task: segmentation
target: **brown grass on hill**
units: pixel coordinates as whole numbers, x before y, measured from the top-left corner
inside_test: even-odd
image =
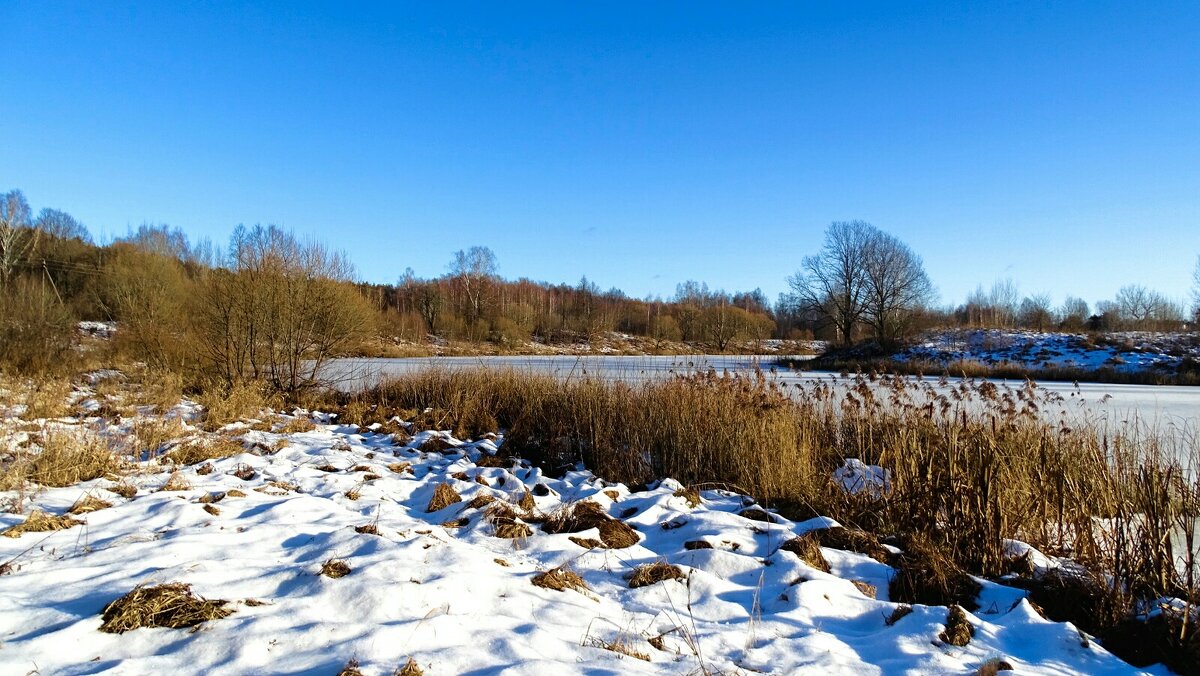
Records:
[[[527,489],[518,502],[518,506],[525,511],[530,512],[536,509],[536,503],[531,493]]]
[[[154,586],[140,586],[106,606],[102,612],[103,623],[99,630],[110,633],[119,633],[143,627],[183,628],[196,626],[206,621],[223,618],[234,612],[224,607],[228,602],[221,600],[206,600],[192,593],[188,584],[170,583]]]
[[[77,500],[68,511],[69,514],[78,515],[106,509],[112,507],[112,503],[101,499],[90,494],[86,494]]]
[[[680,568],[662,561],[640,565],[627,575],[628,584],[630,588],[636,588],[648,586],[667,580],[685,580],[686,576]]]
[[[686,486],[674,492],[673,496],[683,498],[688,504],[693,509],[697,507],[703,502],[699,490],[694,486]]]
[[[810,532],[804,535],[790,539],[783,543],[779,549],[793,553],[808,565],[826,573],[830,572],[830,567],[822,552],[819,540]]]
[[[67,515],[51,515],[39,510],[33,510],[24,522],[12,525],[0,532],[5,537],[15,538],[24,533],[37,532],[46,532],[62,530],[83,524],[85,522],[74,519]]]
[[[426,512],[430,513],[442,510],[451,505],[462,501],[462,499],[459,493],[448,483],[440,483],[436,488],[426,508]]]
[[[586,591],[590,589],[582,577],[573,571],[562,567],[557,567],[534,575],[531,581],[534,586],[559,591],[564,591],[569,589],[579,591]]]
[[[958,605],[952,605],[949,609],[945,623],[945,629],[938,636],[939,640],[953,646],[962,647],[966,646],[974,635],[975,629],[970,623],[963,608]]]
[[[281,423],[277,425],[275,431],[280,434],[292,434],[308,432],[315,430],[317,425],[310,419],[301,417],[288,417]]]
[[[140,418],[135,418],[131,426],[131,433],[136,442],[134,448],[138,451],[143,451],[154,457],[165,444],[193,433],[185,428],[181,419]]]
[[[606,547],[614,549],[623,549],[637,545],[640,541],[637,531],[623,522],[614,519],[603,522],[599,527],[600,537]]]
[[[499,538],[508,539],[518,539],[532,536],[533,532],[529,525],[518,520],[518,516],[513,507],[508,503],[498,500],[490,504],[485,511],[485,518],[494,527],[494,535]]]
[[[488,506],[497,500],[492,494],[480,493],[475,496],[472,500],[467,503],[467,508],[477,509]]]
[[[63,418],[71,413],[67,400],[72,390],[69,380],[58,378],[37,378],[20,388],[18,400],[26,405],[26,409],[21,417],[26,420]]]

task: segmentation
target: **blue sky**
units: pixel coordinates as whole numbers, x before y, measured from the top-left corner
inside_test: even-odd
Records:
[[[364,279],[392,282],[409,266],[422,276],[441,275],[454,250],[482,243],[496,251],[503,275],[574,283],[582,275],[637,296],[672,293],[677,282],[693,278],[730,291],[760,287],[774,298],[831,221],[862,218],[908,242],[923,258],[944,302],[957,302],[977,284],[1011,276],[1024,292],[1106,299],[1125,283],[1143,283],[1182,300],[1200,249],[1200,2],[915,3],[423,3],[56,3],[0,1],[0,189],[23,188],[32,205],[67,209],[97,233],[119,235],[145,221],[170,224],[222,242],[237,223],[272,223],[317,236],[349,252]]]

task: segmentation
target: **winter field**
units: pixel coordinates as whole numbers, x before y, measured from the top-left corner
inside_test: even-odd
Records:
[[[135,416],[109,418],[96,387],[80,384],[69,395],[69,409],[48,420],[20,404],[3,409],[4,446],[12,453],[33,452],[53,438],[91,439],[131,451],[92,480],[0,492],[8,508],[0,517],[0,672],[16,674],[269,673],[301,674],[818,673],[868,674],[989,673],[1008,667],[1029,674],[1167,673],[1163,667],[1134,670],[1070,624],[1046,621],[1021,590],[977,578],[976,607],[967,611],[894,601],[889,586],[906,564],[894,546],[844,537],[830,518],[789,521],[736,492],[709,485],[689,490],[669,479],[639,489],[602,481],[581,468],[554,479],[520,459],[501,456],[505,437],[488,434],[466,441],[439,430],[411,434],[400,419],[362,429],[314,411],[267,412],[223,426],[201,425],[201,407],[188,399],[156,413],[147,405]],[[878,472],[850,461],[835,476],[849,493],[880,489]],[[1061,563],[1014,540],[1007,551],[1043,573]]]

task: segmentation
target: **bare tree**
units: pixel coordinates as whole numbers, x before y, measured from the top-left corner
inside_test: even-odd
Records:
[[[841,221],[832,223],[826,231],[823,248],[818,255],[804,257],[801,270],[787,279],[798,305],[825,318],[832,323],[841,342],[847,345],[852,342],[854,331],[866,311],[867,275],[864,251],[876,228],[864,221]]]
[[[1036,294],[1022,299],[1018,311],[1018,322],[1022,327],[1035,330],[1040,332],[1045,330],[1053,320],[1050,297],[1048,294]]]
[[[35,225],[43,234],[63,239],[76,239],[89,243],[93,241],[86,227],[67,212],[50,208],[43,208],[39,213],[35,221]]]
[[[1079,297],[1067,296],[1058,312],[1060,328],[1070,331],[1079,331],[1084,329],[1090,316],[1090,310],[1087,302]]]
[[[6,286],[18,266],[22,264],[30,251],[36,246],[39,231],[30,224],[30,208],[21,190],[12,190],[0,197],[0,286]]]
[[[1161,330],[1174,328],[1182,321],[1183,313],[1182,308],[1160,293],[1140,285],[1126,285],[1118,290],[1115,302],[1119,317],[1123,324],[1132,328],[1144,330]]]
[[[924,270],[921,258],[896,237],[875,229],[866,240],[863,253],[865,278],[864,321],[873,328],[876,337],[882,344],[892,344],[902,335],[915,311],[925,307],[934,297],[933,286]]]
[[[1200,255],[1197,258],[1197,264],[1193,276],[1193,283],[1192,298],[1194,306],[1194,315],[1197,322],[1200,322]]]
[[[488,287],[497,273],[498,267],[495,254],[489,247],[473,246],[466,251],[460,250],[456,252],[450,266],[450,273],[462,292],[466,301],[468,323],[474,323],[482,317],[487,301]]]

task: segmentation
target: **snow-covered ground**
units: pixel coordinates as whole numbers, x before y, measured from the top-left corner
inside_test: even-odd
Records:
[[[185,489],[164,491],[172,472],[157,460],[140,460],[124,475],[38,492],[23,502],[22,513],[0,514],[0,529],[22,522],[33,508],[60,515],[87,494],[114,505],[75,517],[83,523],[65,530],[0,538],[0,635],[0,672],[22,674],[335,673],[353,657],[364,674],[390,674],[411,657],[427,674],[827,673],[971,673],[989,660],[1003,658],[1023,674],[1138,673],[1070,626],[1043,620],[1018,590],[983,581],[972,641],[959,648],[940,641],[948,609],[922,606],[890,626],[886,620],[898,605],[887,600],[891,568],[861,554],[823,548],[831,573],[818,571],[779,546],[792,537],[834,524],[827,519],[763,522],[738,515],[753,503],[734,493],[708,489],[694,507],[670,479],[645,492],[605,483],[582,469],[554,479],[523,463],[492,458],[503,438],[463,442],[434,431],[402,436],[338,425],[317,414],[315,429],[285,434],[238,425],[221,432],[242,442],[246,453],[179,469]],[[120,635],[101,632],[101,609],[136,586],[184,582],[203,598],[227,600],[231,615],[188,629],[139,628]],[[576,542],[602,537],[597,529],[550,535],[534,524],[526,537],[503,539],[474,500],[481,495],[512,503],[533,499],[533,513],[552,514],[567,504],[587,500],[636,529],[638,544],[622,549],[588,548]],[[677,565],[686,577],[632,589],[625,577],[639,565],[660,561]],[[535,574],[561,567],[577,572],[588,588],[558,591],[533,585]],[[452,487],[462,500],[429,513],[430,500],[441,483]],[[330,558],[348,563],[350,574],[335,579],[319,573]],[[885,480],[866,467],[855,467],[864,485]],[[137,488],[131,498],[111,492],[120,482]],[[648,660],[606,649],[618,644]],[[191,418],[196,408],[184,406],[174,412]]]
[[[899,360],[921,360],[944,364],[964,360],[989,365],[1013,364],[1032,369],[1069,368],[1092,370],[1107,368],[1120,372],[1136,372],[1154,369],[1171,373],[1187,357],[1200,358],[1200,336],[1193,334],[1160,334],[1133,332],[1110,334],[1101,342],[1094,342],[1088,336],[1079,334],[994,330],[967,330],[963,331],[940,331],[926,336],[921,342],[902,351],[893,357]]]

